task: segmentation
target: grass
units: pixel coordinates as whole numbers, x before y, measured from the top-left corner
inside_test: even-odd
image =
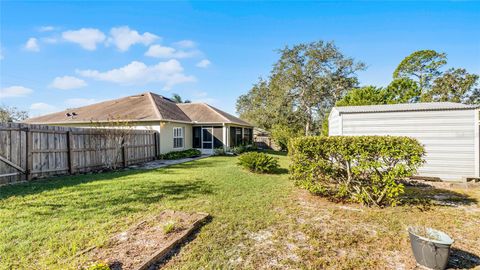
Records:
[[[0,188],[0,269],[77,269],[82,258],[71,259],[76,253],[88,247],[104,243],[110,236],[166,209],[191,212],[195,211],[211,213],[212,221],[203,227],[198,236],[167,263],[165,269],[226,269],[237,268],[286,269],[311,268],[350,269],[354,268],[375,269],[403,267],[408,269],[414,266],[406,231],[408,225],[430,226],[447,232],[455,238],[459,254],[475,259],[479,254],[480,230],[479,190],[451,191],[412,187],[407,189],[407,197],[414,198],[414,203],[392,208],[365,208],[358,205],[339,205],[311,195],[293,186],[286,172],[288,157],[279,154],[281,168],[273,174],[255,174],[238,167],[236,157],[213,157],[150,171],[127,171],[56,178],[27,184]],[[451,199],[459,206],[439,205],[426,201],[437,194],[454,194]]]
[[[171,221],[167,222],[167,223],[163,225],[163,230],[164,234],[168,234],[174,231],[175,231],[176,227],[176,226],[174,221]]]

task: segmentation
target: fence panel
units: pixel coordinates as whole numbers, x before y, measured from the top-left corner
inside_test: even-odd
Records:
[[[112,129],[80,128],[39,125],[31,125],[15,123],[0,123],[0,185],[18,182],[33,179],[68,174],[89,172],[107,167],[120,167],[152,160],[157,157],[159,145],[158,134],[154,131],[128,130],[121,131]],[[121,143],[122,139],[125,143]]]

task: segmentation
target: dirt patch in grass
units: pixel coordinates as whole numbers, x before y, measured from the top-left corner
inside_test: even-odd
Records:
[[[86,257],[91,259],[84,265],[88,266],[100,262],[108,264],[112,270],[125,270],[144,269],[147,265],[163,259],[168,253],[172,249],[196,227],[199,222],[203,222],[208,215],[203,213],[188,213],[170,210],[164,210],[156,217],[141,222],[129,230],[119,233],[108,241],[105,245],[92,249],[86,253]]]

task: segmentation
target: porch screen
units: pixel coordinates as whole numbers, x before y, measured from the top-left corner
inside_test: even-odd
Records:
[[[214,148],[219,148],[223,147],[223,127],[219,126],[215,126],[217,127],[213,127],[214,143]]]
[[[234,147],[235,146],[239,146],[243,144],[242,137],[242,128],[240,127],[230,127],[230,146]]]
[[[193,127],[193,148],[201,148],[201,127]]]

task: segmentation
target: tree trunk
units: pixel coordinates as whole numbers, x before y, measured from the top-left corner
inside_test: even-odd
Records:
[[[310,134],[310,122],[308,119],[305,126],[305,136],[309,136]]]

